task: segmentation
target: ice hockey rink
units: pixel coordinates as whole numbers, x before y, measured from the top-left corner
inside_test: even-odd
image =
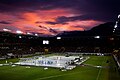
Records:
[[[68,67],[71,63],[73,61],[77,61],[74,59],[81,59],[82,61],[83,57],[80,58],[79,56],[68,56],[70,57],[62,56],[51,56],[47,57],[43,56],[34,56],[36,57],[28,58],[20,58],[20,61],[14,64],[20,65],[24,65],[37,66],[53,67],[58,68],[64,68]]]

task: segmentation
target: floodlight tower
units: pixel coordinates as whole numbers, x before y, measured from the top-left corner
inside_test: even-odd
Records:
[[[115,24],[113,31],[114,34],[118,36],[119,34],[120,36],[120,15],[119,13],[118,18]]]
[[[118,64],[120,64],[119,60],[120,56],[120,51],[119,53],[120,49],[120,15],[119,13],[118,18],[114,27],[113,34],[114,32],[114,38],[113,42],[114,44],[113,49],[114,47],[113,52],[115,54],[113,54],[116,59],[118,65],[117,69],[120,73],[120,65]]]
[[[119,14],[115,24],[114,26],[113,33],[113,38],[114,36],[113,40],[111,37],[111,39],[113,43],[113,48],[115,49],[119,48],[120,42],[120,14]]]

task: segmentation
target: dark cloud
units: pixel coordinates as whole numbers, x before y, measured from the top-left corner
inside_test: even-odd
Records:
[[[44,22],[37,21],[34,23],[39,24]]]
[[[60,23],[48,21],[45,23],[53,25],[58,24]]]
[[[10,22],[4,21],[0,21],[0,24],[12,24]]]
[[[0,30],[3,30],[4,28],[7,29],[12,30],[10,31],[16,32],[16,30],[21,30],[21,29],[14,26],[0,26]]]
[[[64,21],[59,22],[55,21],[55,22],[48,21],[45,23],[53,25],[58,24],[66,24],[68,23],[65,23],[69,21],[64,22]]]
[[[72,19],[71,21],[72,17],[60,16],[56,18],[55,21],[56,22],[51,22],[49,21],[45,23],[53,25],[58,24],[67,24],[67,22],[72,21]]]
[[[50,27],[49,32],[51,32],[55,34],[59,33],[58,32],[57,30],[51,28]]]
[[[77,25],[79,26],[72,26],[75,28],[83,28],[84,30],[88,30],[92,29],[88,26],[81,26]]]
[[[11,12],[12,12],[12,13],[17,11],[18,12],[26,12],[27,11],[32,12],[36,10],[42,10],[53,9],[52,4],[51,5],[52,1],[55,1],[53,0],[0,0],[0,12],[9,12],[7,13]]]
[[[69,17],[61,16],[57,18],[56,17],[56,22],[59,23],[65,23],[69,21],[71,19]]]
[[[62,16],[60,16],[56,18],[55,21],[55,22],[48,21],[45,23],[53,25],[58,24],[68,24],[66,23],[70,21],[70,17]]]
[[[44,29],[48,30],[48,28],[44,26],[39,25],[38,27]]]
[[[58,24],[67,24],[67,22],[79,20],[81,21],[86,20],[93,20],[106,21],[104,18],[104,20],[100,17],[99,16],[95,18],[94,17],[96,16],[92,15],[90,16],[88,15],[83,15],[79,16],[69,17],[64,16],[60,16],[55,19],[55,22],[51,22],[49,21],[45,23],[53,25]]]
[[[75,13],[79,14],[83,14],[88,17],[86,18],[91,18],[95,20],[108,21],[114,21],[116,18],[119,13],[120,15],[120,0],[0,0],[0,12],[10,13],[17,12],[31,11],[42,10],[46,10],[58,8],[67,9],[65,8],[73,10]],[[65,19],[67,18],[62,17],[62,19],[59,19],[61,20],[57,22],[61,23],[59,22],[62,21],[64,22],[69,21]],[[54,23],[49,23],[52,24],[56,24]]]
[[[39,28],[44,29],[52,33],[57,34],[58,32],[58,31],[49,27],[41,26],[40,24]]]
[[[67,17],[65,16],[57,17],[56,20],[57,23],[65,23],[70,21],[81,20],[81,21],[84,20],[94,20],[103,21],[107,21],[108,19],[109,17],[105,16],[104,17],[100,16],[97,16],[93,14],[87,14],[79,16]],[[109,20],[113,20],[111,19],[109,19]]]

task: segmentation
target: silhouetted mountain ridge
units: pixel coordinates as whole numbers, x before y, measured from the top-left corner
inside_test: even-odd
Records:
[[[66,31],[62,33],[57,35],[57,36],[66,37],[73,37],[86,36],[99,36],[97,35],[102,36],[109,36],[113,34],[113,30],[114,28],[115,22],[106,22],[108,23],[101,24],[92,28],[91,30],[85,31]]]
[[[68,37],[74,37],[87,36],[109,36],[113,34],[113,30],[115,23],[116,22],[106,22],[108,23],[101,24],[92,28],[91,30],[85,31],[64,31],[64,32],[57,35],[55,36]],[[9,36],[13,36],[13,37],[17,35],[30,36],[34,36],[32,35],[18,34],[8,32],[0,31],[0,35],[8,37],[7,36],[11,37]],[[45,36],[38,36],[41,37],[47,37]],[[49,35],[48,37],[50,37]]]

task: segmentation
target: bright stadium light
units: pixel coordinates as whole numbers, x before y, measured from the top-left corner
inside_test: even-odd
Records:
[[[38,36],[38,34],[35,34],[35,36]]]
[[[61,39],[61,37],[57,37],[57,39]]]
[[[101,36],[96,36],[93,38],[95,38],[99,39],[100,37]]]
[[[43,40],[43,44],[49,44],[49,41],[47,40]]]
[[[22,31],[18,30],[17,29],[16,33],[20,34],[24,33]]]
[[[118,18],[120,18],[120,14],[119,13]]]
[[[114,28],[117,28],[118,21],[117,23],[117,20],[115,25]]]
[[[117,28],[117,24],[113,27],[116,28]]]
[[[19,36],[19,38],[22,38],[22,36]]]
[[[10,33],[11,30],[4,28],[3,31],[9,31]]]
[[[27,32],[28,35],[33,35],[31,33]]]

